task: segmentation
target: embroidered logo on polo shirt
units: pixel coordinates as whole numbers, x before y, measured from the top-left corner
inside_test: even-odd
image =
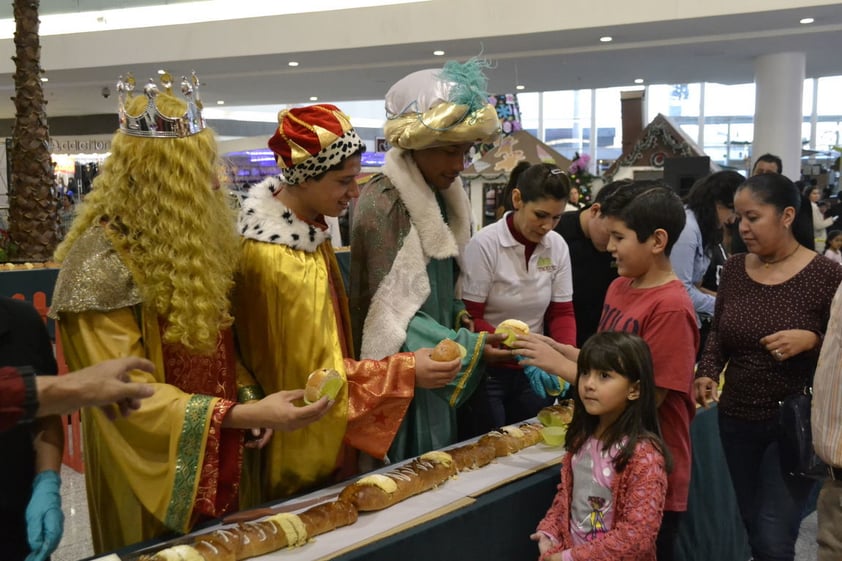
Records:
[[[539,257],[537,263],[537,270],[545,272],[553,272],[556,268],[552,261],[550,257]]]

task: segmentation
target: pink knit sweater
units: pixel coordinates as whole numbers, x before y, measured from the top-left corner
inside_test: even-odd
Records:
[[[667,477],[663,457],[651,442],[642,439],[638,444],[625,469],[616,475],[611,487],[615,506],[613,527],[609,531],[592,542],[572,547],[570,530],[570,508],[573,488],[572,477],[571,454],[567,454],[562,460],[561,471],[561,481],[554,501],[544,518],[536,528],[553,536],[559,543],[557,547],[547,552],[543,558],[571,548],[571,553],[574,561],[656,561],[656,540],[661,522],[667,486]]]

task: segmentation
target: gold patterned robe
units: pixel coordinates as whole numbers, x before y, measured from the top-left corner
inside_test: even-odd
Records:
[[[238,390],[254,386],[245,371],[237,370],[231,330],[221,333],[215,353],[207,356],[194,355],[181,346],[162,343],[163,325],[156,314],[145,306],[130,273],[99,226],[79,238],[63,264],[54,292],[51,315],[58,320],[67,365],[73,371],[113,357],[138,356],[150,359],[156,366],[155,374],[133,371],[132,380],[155,383],[155,394],[142,402],[141,408],[127,417],[110,421],[97,407],[83,411],[85,470],[91,526],[95,551],[101,553],[171,532],[186,532],[199,520],[216,517],[237,508],[242,454],[243,431],[220,428],[224,416],[237,400]]]
[[[241,212],[239,225],[241,234],[245,237],[234,299],[235,328],[243,362],[266,393],[303,388],[310,372],[318,368],[335,368],[347,381],[327,415],[314,424],[294,432],[276,433],[268,446],[262,450],[264,500],[273,500],[331,482],[350,448],[363,451],[376,458],[384,457],[413,397],[415,359],[411,353],[402,353],[379,360],[356,361],[352,359],[352,343],[347,301],[340,272],[327,231],[320,226],[302,221],[272,195],[282,187],[277,179],[272,178],[252,188]]]

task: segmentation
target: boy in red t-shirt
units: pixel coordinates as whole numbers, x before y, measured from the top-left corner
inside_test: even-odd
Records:
[[[622,331],[638,334],[648,343],[652,354],[660,425],[664,439],[673,456],[674,466],[669,476],[663,521],[658,538],[658,561],[668,561],[674,558],[673,551],[681,515],[686,510],[691,467],[690,424],[695,411],[693,396],[693,375],[699,337],[693,306],[681,282],[673,272],[669,259],[669,253],[685,224],[685,213],[680,198],[670,189],[654,182],[636,182],[618,190],[603,203],[602,211],[610,234],[608,249],[616,260],[620,277],[609,286],[598,331]],[[575,363],[579,349],[547,342],[535,336],[526,336],[519,344],[518,353],[527,358],[521,364],[532,364],[575,383]],[[565,358],[560,360],[559,351]]]

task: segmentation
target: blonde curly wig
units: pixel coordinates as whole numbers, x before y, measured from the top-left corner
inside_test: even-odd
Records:
[[[199,134],[183,138],[138,138],[117,132],[113,138],[111,152],[77,216],[67,237],[57,250],[56,259],[61,260],[81,234],[93,226],[106,224],[109,237],[131,272],[146,302],[167,323],[163,336],[165,342],[179,343],[196,352],[209,353],[215,348],[220,330],[231,325],[229,295],[237,262],[239,244],[233,213],[222,190],[213,188],[216,183],[217,149],[213,131],[206,129]],[[161,93],[156,100],[159,110],[166,115],[177,115],[185,112],[185,104],[173,96]],[[136,96],[129,104],[130,113],[140,112],[146,103],[146,96]]]

